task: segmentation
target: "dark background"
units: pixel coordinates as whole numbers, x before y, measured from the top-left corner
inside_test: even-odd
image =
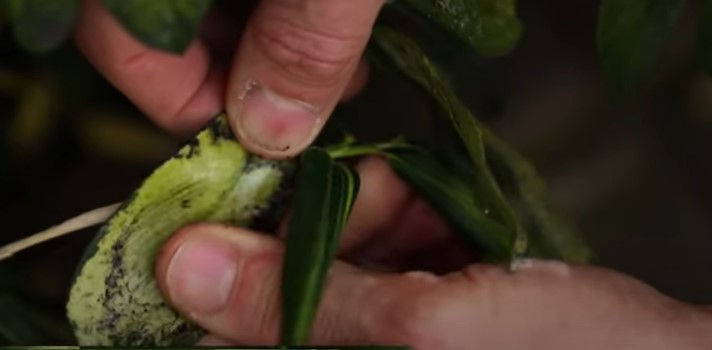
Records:
[[[573,220],[597,253],[600,263],[634,275],[673,297],[696,303],[712,303],[712,281],[710,277],[712,237],[712,169],[708,161],[712,152],[712,80],[700,67],[695,44],[695,1],[688,9],[650,85],[630,100],[610,98],[595,50],[595,30],[598,2],[583,0],[519,1],[519,11],[526,32],[514,53],[499,59],[484,59],[453,46],[442,46],[433,33],[432,49],[463,97],[494,129],[532,160],[547,180],[556,203]],[[69,43],[49,55],[29,55],[17,47],[5,22],[0,30],[0,245],[48,227],[87,210],[123,200],[155,166],[175,151],[180,141],[156,128],[98,75]],[[97,229],[89,229],[38,246],[0,263],[0,343],[59,344],[73,341],[62,314],[69,281],[83,248]],[[369,141],[401,133],[416,138],[428,138],[424,104],[414,103],[415,89],[395,74],[375,70],[365,93],[357,100],[342,107],[332,125]]]

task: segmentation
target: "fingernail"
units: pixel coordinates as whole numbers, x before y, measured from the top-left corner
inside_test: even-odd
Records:
[[[243,93],[239,96],[238,107],[234,117],[237,131],[239,137],[267,151],[276,152],[285,152],[292,148],[301,147],[310,140],[316,131],[320,121],[317,108],[306,103],[282,96],[268,88],[255,83],[248,83]]]
[[[228,247],[218,242],[206,240],[189,240],[179,247],[170,262],[167,274],[167,283],[171,300],[193,316],[209,315],[222,310],[226,305],[233,285],[241,266],[241,262],[236,252]]]

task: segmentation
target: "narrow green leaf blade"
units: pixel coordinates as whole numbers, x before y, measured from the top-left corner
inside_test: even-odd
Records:
[[[374,31],[375,42],[403,74],[417,83],[430,94],[439,105],[443,114],[451,120],[467,149],[474,166],[475,177],[484,178],[484,181],[475,182],[477,200],[482,203],[483,210],[496,209],[504,216],[504,224],[510,229],[514,256],[521,255],[531,248],[530,253],[547,252],[545,256],[572,261],[586,262],[590,257],[590,252],[577,232],[557,214],[549,203],[545,184],[531,164],[515,150],[491,131],[473,115],[444,81],[437,70],[414,41],[402,34],[384,27],[376,27]],[[496,172],[491,168],[494,162],[500,167]],[[534,240],[528,237],[533,233],[537,234]],[[489,206],[486,201],[490,201],[494,206]],[[540,249],[543,245],[549,249]],[[484,160],[480,152],[484,152]]]
[[[325,255],[327,259],[322,270],[325,273],[328,269],[331,262],[337,254],[340,235],[344,228],[347,222],[360,187],[360,179],[358,173],[353,169],[341,163],[334,163],[332,178],[332,189],[330,193],[328,212],[326,218],[334,218],[329,220],[331,226],[327,237],[330,241],[327,241]]]
[[[580,235],[568,221],[558,213],[550,200],[546,184],[536,171],[535,167],[511,146],[493,134],[487,137],[488,149],[488,154],[501,187],[511,206],[527,229],[527,243],[529,255],[542,258],[559,259],[571,262],[588,263],[592,257],[592,253]]]
[[[517,217],[506,201],[497,182],[489,168],[485,147],[486,128],[476,120],[467,107],[458,98],[440,76],[436,68],[427,58],[415,41],[402,34],[384,27],[378,27],[373,30],[376,41],[404,74],[419,83],[435,100],[440,105],[442,114],[451,121],[470,157],[477,175],[474,179],[473,195],[477,197],[481,204],[482,210],[488,212],[491,217],[505,226],[510,233],[511,245],[517,247],[514,253],[519,254],[525,249],[526,235]]]
[[[6,0],[5,6],[11,16],[14,35],[19,44],[29,51],[36,53],[46,53],[58,47],[67,40],[74,26],[79,4],[79,0]]]
[[[476,248],[478,253],[482,254],[482,260],[507,261],[512,255],[512,248],[510,238],[510,234],[505,227],[491,218],[478,207],[467,179],[458,177],[455,172],[450,171],[428,156],[419,152],[396,152],[388,154],[389,163],[398,174],[403,179],[421,195],[445,218],[454,225],[459,233]]]
[[[662,50],[667,40],[670,36],[681,14],[685,4],[685,0],[603,0],[599,11],[597,39],[598,50],[603,67],[615,91],[622,93],[627,93],[639,86],[654,69],[658,61]]]
[[[213,2],[211,0],[103,0],[103,4],[122,24],[131,34],[144,43],[157,49],[179,54],[183,53],[197,34],[202,20]]]
[[[513,255],[508,229],[492,218],[485,212],[472,194],[472,179],[475,175],[466,159],[453,155],[443,155],[456,164],[447,164],[424,149],[407,143],[403,139],[399,138],[388,142],[373,144],[357,144],[352,138],[343,143],[331,146],[327,150],[333,158],[345,158],[372,155],[380,156],[386,158],[396,173],[430,203],[439,213],[456,227],[458,233],[462,234],[464,239],[472,244],[483,260],[502,261],[509,259]]]
[[[292,218],[288,227],[282,286],[283,310],[281,344],[291,346],[304,345],[307,341],[323,289],[327,271],[335,255],[341,233],[350,212],[359,184],[357,175],[345,167],[334,163],[328,153],[318,148],[310,148],[302,154],[296,180],[294,197]]]
[[[438,23],[459,38],[470,44],[483,56],[500,56],[508,53],[517,45],[522,33],[522,25],[516,14],[516,0],[400,0],[422,14]],[[395,4],[401,2],[396,0]]]

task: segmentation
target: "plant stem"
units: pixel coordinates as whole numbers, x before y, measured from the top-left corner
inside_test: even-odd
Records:
[[[85,228],[99,224],[105,221],[113,215],[122,203],[116,203],[114,204],[102,207],[83,213],[60,224],[17,241],[0,248],[0,261],[11,257],[15,254],[19,252],[44,242]]]

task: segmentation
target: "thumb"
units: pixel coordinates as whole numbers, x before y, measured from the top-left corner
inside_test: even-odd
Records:
[[[281,270],[283,245],[273,237],[230,227],[202,224],[181,230],[166,244],[157,264],[157,278],[164,293],[177,310],[215,336],[241,344],[260,345],[277,344],[281,318]],[[310,340],[315,344],[363,345],[375,343],[383,345],[396,344],[401,345],[411,341],[414,329],[410,321],[424,318],[413,314],[418,308],[412,306],[428,291],[432,291],[434,277],[426,274],[391,275],[367,272],[338,261],[331,270]]]
[[[247,24],[230,74],[226,100],[226,109],[234,130],[243,145],[251,151],[264,156],[276,158],[291,157],[302,151],[314,140],[347,88],[351,90],[350,83],[360,85],[364,83],[364,72],[353,82],[353,77],[360,65],[362,53],[369,39],[373,24],[385,0],[262,0]]]

